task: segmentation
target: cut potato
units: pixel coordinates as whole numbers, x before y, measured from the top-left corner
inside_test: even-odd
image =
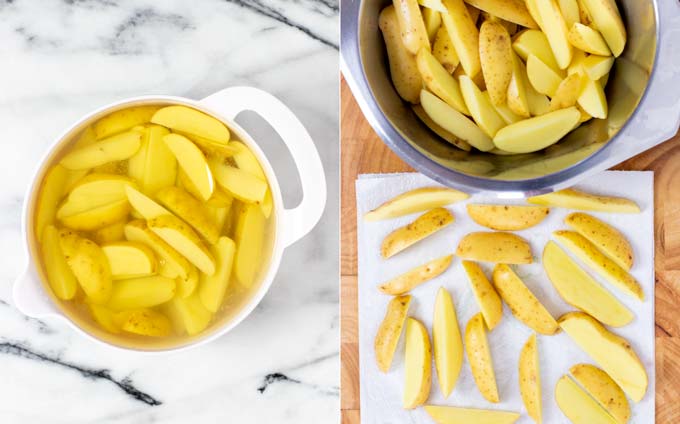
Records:
[[[123,200],[101,206],[98,206],[82,212],[78,212],[71,215],[61,217],[60,220],[63,225],[74,230],[91,231],[99,229],[113,224],[125,218],[128,214],[130,210],[130,206],[127,200]],[[66,214],[66,211],[61,214]]]
[[[70,170],[80,170],[92,168],[111,162],[127,159],[135,154],[139,148],[141,143],[141,134],[136,131],[130,131],[106,138],[70,152],[64,156],[60,162],[61,165]]]
[[[57,218],[61,219],[62,217],[84,212],[97,207],[106,205],[126,199],[125,191],[127,187],[135,187],[134,181],[124,176],[108,174],[101,174],[95,173],[82,178],[71,190],[66,201],[61,206],[57,212]]]
[[[494,410],[475,409],[444,406],[425,405],[423,408],[437,424],[476,423],[501,424],[514,424],[520,417],[519,413]]]
[[[54,223],[56,214],[57,206],[61,199],[64,192],[63,188],[71,172],[62,166],[58,164],[48,170],[43,180],[36,204],[35,233],[38,241],[42,241],[45,227],[49,224]]]
[[[527,28],[537,28],[538,26],[529,12],[524,1],[520,0],[466,0],[467,3],[491,15]]]
[[[611,415],[621,424],[626,424],[629,420],[631,415],[630,406],[623,391],[606,372],[590,364],[578,364],[569,369],[574,380],[583,387],[588,394],[592,397]]]
[[[204,206],[192,196],[180,188],[173,186],[160,190],[156,196],[160,202],[176,215],[190,225],[206,240],[211,244],[215,244],[218,240],[220,231],[212,217]]]
[[[429,90],[443,100],[450,106],[454,108],[458,111],[466,115],[470,114],[460,89],[459,82],[451,75],[447,71],[428,50],[423,49],[417,53],[416,59],[418,69],[424,83]]]
[[[124,238],[124,229],[126,222],[124,221],[119,221],[108,226],[100,228],[94,231],[92,235],[93,241],[100,245],[111,242],[122,241]]]
[[[135,334],[154,337],[165,337],[170,335],[172,330],[172,326],[168,318],[161,313],[150,309],[142,309],[140,310],[126,311],[122,313],[121,330]]]
[[[575,106],[581,93],[581,91],[583,84],[583,79],[581,73],[574,73],[569,75],[564,79],[562,80],[550,102],[550,112]]]
[[[582,24],[596,28],[592,16],[587,9],[583,0],[577,0],[578,5],[579,7],[579,11],[580,21]]]
[[[139,181],[142,191],[150,195],[154,195],[160,189],[173,185],[176,179],[177,173],[177,162],[173,153],[169,149],[163,139],[169,132],[165,127],[154,125],[150,125],[143,129],[142,145],[136,154],[129,159],[129,164],[128,171],[129,175]]]
[[[75,296],[77,288],[77,282],[76,278],[68,264],[60,245],[60,240],[59,232],[53,225],[48,225],[44,228],[41,246],[41,251],[47,279],[53,292],[59,299],[66,300],[72,299]]]
[[[470,195],[454,189],[443,187],[423,187],[406,192],[399,195],[382,204],[364,215],[364,221],[375,221],[399,217],[447,205],[467,199]]]
[[[615,61],[614,57],[606,57],[594,55],[591,55],[582,60],[582,66],[589,78],[594,81],[607,77],[613,66]],[[606,84],[602,85],[606,87]]]
[[[141,277],[152,275],[156,273],[158,264],[153,251],[147,246],[139,242],[121,241],[106,244],[101,247],[104,254],[108,260],[112,279],[123,279]]]
[[[443,4],[441,0],[418,0],[418,2],[421,6],[441,12],[445,13],[446,9]]]
[[[468,277],[475,298],[489,330],[493,330],[502,319],[503,309],[501,299],[492,284],[486,277],[480,266],[474,262],[468,261],[463,261],[462,263]]]
[[[130,241],[134,241],[142,243],[151,248],[161,260],[159,268],[159,274],[171,278],[179,277],[185,279],[187,278],[191,270],[191,265],[188,260],[152,231],[147,226],[145,222],[140,220],[136,220],[128,223],[125,227],[125,238]]]
[[[526,240],[512,233],[498,232],[474,232],[466,235],[459,243],[457,248],[456,255],[469,260],[487,262],[496,262],[512,264],[525,264],[532,263],[533,259],[530,246]]]
[[[541,377],[536,334],[532,334],[529,338],[520,352],[519,367],[519,384],[521,396],[528,415],[537,423],[542,423],[542,400]]]
[[[209,325],[212,319],[213,315],[203,304],[200,299],[197,290],[194,293],[186,298],[176,297],[166,304],[170,312],[171,316],[176,316],[183,326],[186,333],[190,336],[195,335],[205,330]]]
[[[170,215],[169,211],[133,187],[126,187],[125,192],[128,200],[133,209],[146,220],[149,220],[164,215]]]
[[[587,26],[577,22],[571,28],[568,34],[568,40],[574,47],[591,54],[602,56],[611,56],[611,52],[607,44],[601,34],[597,31]]]
[[[582,4],[589,14],[596,29],[602,34],[614,56],[619,57],[624,50],[626,44],[627,36],[626,30],[616,4],[615,0],[582,0]]]
[[[523,119],[523,118],[515,113],[508,107],[507,103],[502,105],[493,105],[493,106],[500,117],[504,120],[506,124],[511,124],[519,121]],[[488,92],[484,92],[484,94],[490,102],[490,98]]]
[[[151,122],[175,130],[195,135],[224,144],[228,143],[230,138],[230,133],[226,126],[221,122],[215,118],[197,110],[186,106],[175,105],[161,108],[152,117]]]
[[[432,357],[431,346],[429,336],[427,331],[423,324],[413,318],[408,318],[406,324],[404,372],[405,377],[403,399],[403,407],[406,409],[412,409],[424,404],[429,396],[431,384],[431,367]]]
[[[510,110],[519,116],[524,118],[528,118],[531,116],[531,112],[527,92],[527,87],[529,84],[524,63],[515,55],[513,55],[513,74],[508,88],[507,97],[507,105]]]
[[[179,131],[175,131],[176,133],[184,136],[196,144],[205,155],[212,156],[225,160],[232,157],[236,152],[231,142],[226,144],[188,133]]]
[[[512,78],[513,70],[512,58],[513,52],[510,36],[504,26],[499,22],[489,21],[485,21],[480,28],[479,42],[480,50],[480,61],[485,82],[491,101],[495,105],[504,105],[507,101],[507,90]]]
[[[214,189],[214,183],[211,171],[209,167],[205,156],[197,146],[184,136],[177,134],[168,134],[162,138],[166,145],[174,155],[180,167],[200,194],[204,201],[210,198]]]
[[[554,71],[561,75],[563,72],[558,65],[547,38],[545,34],[539,30],[530,29],[522,32],[516,36],[513,42],[513,49],[524,61],[528,60],[529,55],[534,55]]]
[[[565,223],[592,243],[619,266],[627,271],[631,269],[633,264],[633,248],[622,233],[608,224],[600,220],[593,216],[583,213],[572,213],[565,218]]]
[[[616,382],[630,398],[637,402],[643,398],[647,389],[648,381],[647,374],[643,365],[628,341],[610,332],[595,319],[584,313],[573,312],[564,315],[559,320],[560,326],[575,342],[585,352]]]
[[[567,37],[568,31],[566,24],[556,0],[531,0],[535,2],[537,11],[540,16],[540,22],[541,28],[546,35],[558,65],[562,69],[566,69],[572,61],[573,53],[573,47],[569,42]]]
[[[105,330],[113,334],[119,334],[121,331],[122,317],[118,316],[118,314],[104,306],[98,305],[91,303],[87,303],[87,306],[94,321],[98,324]]]
[[[216,272],[211,276],[201,275],[200,280],[198,293],[202,303],[209,311],[215,313],[220,309],[228,287],[230,282],[236,248],[234,241],[222,235],[211,249],[216,262]]]
[[[91,127],[94,138],[100,140],[124,131],[129,130],[136,126],[145,124],[149,122],[154,114],[159,108],[156,106],[140,106],[127,108],[110,113],[97,121]]]
[[[179,277],[175,279],[176,283],[176,297],[185,298],[193,294],[197,287],[198,287],[200,276],[205,274],[200,274],[196,267],[191,266],[190,270],[186,278]]]
[[[431,130],[440,137],[460,149],[466,151],[470,151],[471,147],[468,143],[460,139],[434,122],[420,105],[413,105],[412,108],[417,117]]]
[[[376,334],[374,344],[374,348],[377,365],[382,372],[387,373],[390,369],[400,336],[406,320],[411,299],[410,295],[395,297],[389,302],[385,316]]]
[[[103,304],[107,302],[111,296],[112,286],[111,273],[107,259],[100,247],[93,242],[78,235],[74,232],[69,230],[60,230],[58,235],[61,250],[73,274],[90,301],[95,304]]]
[[[393,0],[401,35],[403,46],[412,54],[417,54],[420,49],[430,50],[430,43],[426,27],[417,0]]]
[[[149,277],[133,278],[117,281],[113,285],[112,293],[107,305],[112,310],[117,311],[151,307],[167,302],[174,297],[176,290],[176,285],[175,280],[161,276],[147,276]]]
[[[493,274],[493,279],[494,285],[497,291],[509,307],[514,316],[520,321],[538,333],[546,335],[554,335],[559,329],[558,324],[549,312],[508,265],[504,264],[497,264],[494,269]]]
[[[580,14],[578,2],[577,0],[558,0],[558,4],[563,17],[568,28],[572,28],[575,23],[580,23]]]
[[[515,205],[492,205],[466,204],[468,214],[476,223],[483,226],[494,230],[505,231],[516,231],[530,228],[540,223],[548,216],[550,209],[546,207],[527,206]]]
[[[529,110],[532,116],[541,116],[547,114],[550,110],[550,99],[545,95],[538,93],[528,81],[528,77],[526,81],[527,100],[529,105]]]
[[[547,113],[543,115],[528,119],[509,125],[498,131],[493,141],[496,146],[505,151],[515,153],[528,153],[537,151],[554,144],[571,131],[579,121],[581,114],[574,106],[569,108],[563,109]]]
[[[438,292],[435,302],[432,332],[433,338],[434,358],[440,389],[445,398],[449,396],[456,384],[462,367],[463,355],[463,344],[457,318],[454,304],[450,294],[447,290],[441,287]]]
[[[608,116],[608,105],[603,86],[597,81],[587,80],[584,84],[580,95],[578,98],[578,104],[590,115],[595,118],[604,119]]]
[[[506,126],[505,121],[496,111],[488,97],[484,94],[468,76],[464,75],[459,78],[462,93],[469,111],[477,124],[489,137],[493,137],[500,129]]]
[[[442,229],[448,226],[454,221],[454,217],[447,209],[441,208],[436,208],[427,212],[419,217],[414,221],[403,227],[397,229],[386,236],[381,245],[381,256],[384,258],[389,258]]]
[[[210,159],[210,166],[217,182],[228,194],[244,202],[262,204],[268,191],[268,187],[266,182],[250,173],[218,161]]]
[[[442,25],[438,30],[435,37],[432,52],[435,58],[445,69],[448,73],[452,74],[459,64],[460,60],[451,41],[445,26]],[[418,94],[421,87],[419,85],[418,90]]]
[[[555,400],[560,409],[571,422],[577,424],[613,424],[617,422],[600,405],[575,383],[569,377],[565,375],[557,383],[555,390]]]
[[[388,6],[380,13],[379,24],[385,42],[390,69],[390,73],[392,81],[397,92],[401,98],[411,103],[419,103],[420,89],[422,89],[422,79],[418,70],[415,58],[405,47],[402,42],[401,33],[397,19],[397,14],[393,6]]]
[[[466,327],[465,336],[465,346],[467,355],[475,382],[482,396],[490,402],[495,403],[499,403],[499,398],[492,358],[488,344],[484,320],[480,312],[470,319]]]
[[[616,197],[600,196],[587,193],[573,189],[566,189],[555,192],[528,198],[527,201],[534,204],[580,210],[605,212],[614,213],[640,213],[640,208],[636,203],[628,199]]]
[[[385,294],[396,295],[402,295],[408,292],[414,288],[436,277],[446,271],[450,265],[454,255],[447,255],[416,267],[380,285],[379,290]]]
[[[212,275],[215,271],[215,266],[214,259],[209,251],[193,230],[186,224],[178,218],[172,215],[162,215],[148,221],[148,227],[158,236],[200,270],[207,275]]]
[[[262,167],[252,150],[242,143],[237,141],[235,141],[229,144],[237,149],[237,152],[232,157],[238,168],[259,178],[267,184],[267,177]],[[266,218],[269,218],[273,209],[273,200],[271,190],[269,187],[261,204],[262,211]],[[228,204],[232,204],[230,200]]]
[[[531,53],[527,61],[527,74],[529,81],[536,91],[542,94],[554,97],[557,90],[562,81],[562,79],[559,74],[555,72],[547,65]]]
[[[421,12],[430,43],[434,41],[436,34],[438,30],[441,26],[441,16],[439,12],[433,9],[427,8],[423,8]]]
[[[467,75],[473,78],[481,71],[481,65],[479,55],[479,32],[473,21],[467,8],[463,0],[441,0],[448,13],[442,13],[442,20],[460,60],[461,65]]]
[[[264,243],[265,227],[265,219],[260,208],[256,205],[244,205],[241,209],[236,226],[235,235],[235,241],[237,245],[235,260],[234,270],[236,278],[243,286],[248,287],[255,283],[258,271],[261,269],[262,251]]]
[[[576,232],[568,231],[556,231],[553,234],[557,240],[579,259],[610,283],[627,294],[640,300],[644,300],[644,294],[640,285],[634,277],[612,260],[598,250],[596,246],[583,236]]]
[[[550,241],[546,244],[543,254],[543,266],[551,282],[562,298],[569,304],[586,312],[605,324],[616,327],[625,326],[634,319],[633,313],[615,297],[594,280],[581,268],[560,248],[554,242]]]

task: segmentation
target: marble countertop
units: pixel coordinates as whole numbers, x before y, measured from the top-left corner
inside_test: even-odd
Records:
[[[339,413],[338,205],[338,0],[200,0],[188,1],[119,0],[0,0],[0,77],[0,139],[3,162],[0,177],[0,423],[213,423],[335,423]],[[144,94],[167,94],[199,99],[232,84],[261,87],[283,100],[301,119],[314,138],[325,165],[330,196],[323,220],[309,236],[286,250],[274,286],[251,316],[233,331],[210,344],[181,353],[151,357],[117,351],[94,344],[60,322],[27,318],[12,306],[11,285],[25,265],[19,227],[24,192],[42,152],[65,127],[92,109],[118,99]],[[264,146],[281,182],[286,204],[292,206],[301,194],[284,147],[274,142]],[[270,130],[252,115],[238,119],[257,140],[271,135]]]

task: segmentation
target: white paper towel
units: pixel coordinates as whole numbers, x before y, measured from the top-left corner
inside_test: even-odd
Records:
[[[403,339],[398,347],[390,372],[384,375],[376,366],[373,346],[374,338],[390,298],[377,290],[379,284],[431,259],[455,252],[458,241],[469,232],[487,230],[470,219],[465,210],[465,203],[488,203],[523,204],[524,200],[501,200],[477,194],[466,201],[449,206],[455,217],[454,224],[386,261],[379,255],[382,239],[393,230],[413,220],[418,214],[380,222],[363,222],[363,214],[389,199],[407,190],[439,184],[420,174],[384,174],[380,175],[361,175],[357,183],[358,259],[361,416],[363,424],[432,423],[422,407],[412,411],[402,409],[401,402],[403,383]],[[616,227],[630,240],[635,252],[635,263],[631,271],[644,288],[645,302],[640,302],[623,294],[606,283],[602,283],[636,314],[636,319],[626,327],[611,330],[629,340],[645,365],[649,378],[648,390],[643,400],[637,404],[632,404],[632,423],[643,424],[653,423],[655,415],[654,319],[654,303],[653,172],[620,172],[608,171],[591,178],[575,187],[591,192],[630,198],[638,203],[642,210],[641,214],[609,214],[589,212]],[[485,400],[476,387],[466,357],[458,381],[452,394],[446,400],[440,392],[433,364],[433,381],[428,404],[507,410],[523,413],[518,423],[532,423],[525,410],[519,392],[517,367],[520,349],[533,331],[513,317],[506,305],[501,324],[488,334],[501,403],[493,404]],[[539,336],[538,341],[542,382],[544,424],[569,423],[556,405],[553,394],[556,382],[574,363],[595,363],[563,332],[555,336]],[[540,225],[517,233],[530,242],[535,260],[533,264],[513,267],[530,289],[543,303],[555,318],[573,309],[561,299],[542,269],[540,255],[553,230],[569,228],[562,221],[572,211],[554,207],[550,214]],[[421,320],[431,332],[434,301],[437,290],[443,285],[452,294],[462,334],[468,321],[479,310],[459,258],[454,257],[452,265],[445,273],[413,290],[409,315]],[[493,264],[481,264],[489,277]],[[604,281],[590,272],[599,282]]]

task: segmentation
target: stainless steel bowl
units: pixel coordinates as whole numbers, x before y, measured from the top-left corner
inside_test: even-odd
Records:
[[[628,31],[628,44],[622,56],[617,60],[606,89],[610,107],[609,117],[604,120],[591,120],[553,146],[538,153],[510,156],[501,156],[480,152],[465,153],[443,141],[419,121],[408,104],[399,98],[391,82],[384,44],[378,25],[378,16],[383,7],[391,3],[387,0],[341,0],[341,52],[343,73],[366,118],[385,143],[415,169],[444,184],[471,192],[488,191],[507,197],[518,197],[548,192],[569,186],[591,174],[608,168],[673,136],[680,125],[680,5],[677,0],[619,0],[618,4]]]

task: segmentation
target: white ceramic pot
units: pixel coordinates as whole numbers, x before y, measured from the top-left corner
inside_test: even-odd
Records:
[[[233,87],[222,90],[199,101],[174,96],[144,96],[126,99],[104,106],[85,116],[57,137],[39,163],[25,197],[22,215],[22,238],[28,260],[25,273],[16,280],[13,289],[14,305],[23,313],[31,317],[46,319],[53,318],[65,320],[79,333],[95,341],[123,349],[150,352],[178,351],[209,342],[227,333],[247,317],[267,293],[277,272],[284,249],[303,237],[314,227],[321,217],[326,201],[326,182],[321,160],[311,137],[297,117],[277,98],[259,89],[248,87]],[[181,104],[200,110],[224,122],[235,136],[247,145],[257,157],[267,177],[272,192],[274,225],[273,247],[267,269],[261,271],[261,281],[257,290],[240,310],[226,322],[202,336],[175,347],[156,349],[131,348],[118,346],[107,342],[83,330],[64,313],[54,297],[46,292],[47,283],[42,281],[43,273],[38,271],[39,261],[36,254],[33,220],[38,188],[48,168],[77,133],[98,119],[116,110],[147,104]],[[253,111],[266,120],[281,137],[291,154],[297,168],[302,186],[303,198],[297,208],[284,209],[279,183],[269,161],[256,141],[233,120],[242,111]]]

